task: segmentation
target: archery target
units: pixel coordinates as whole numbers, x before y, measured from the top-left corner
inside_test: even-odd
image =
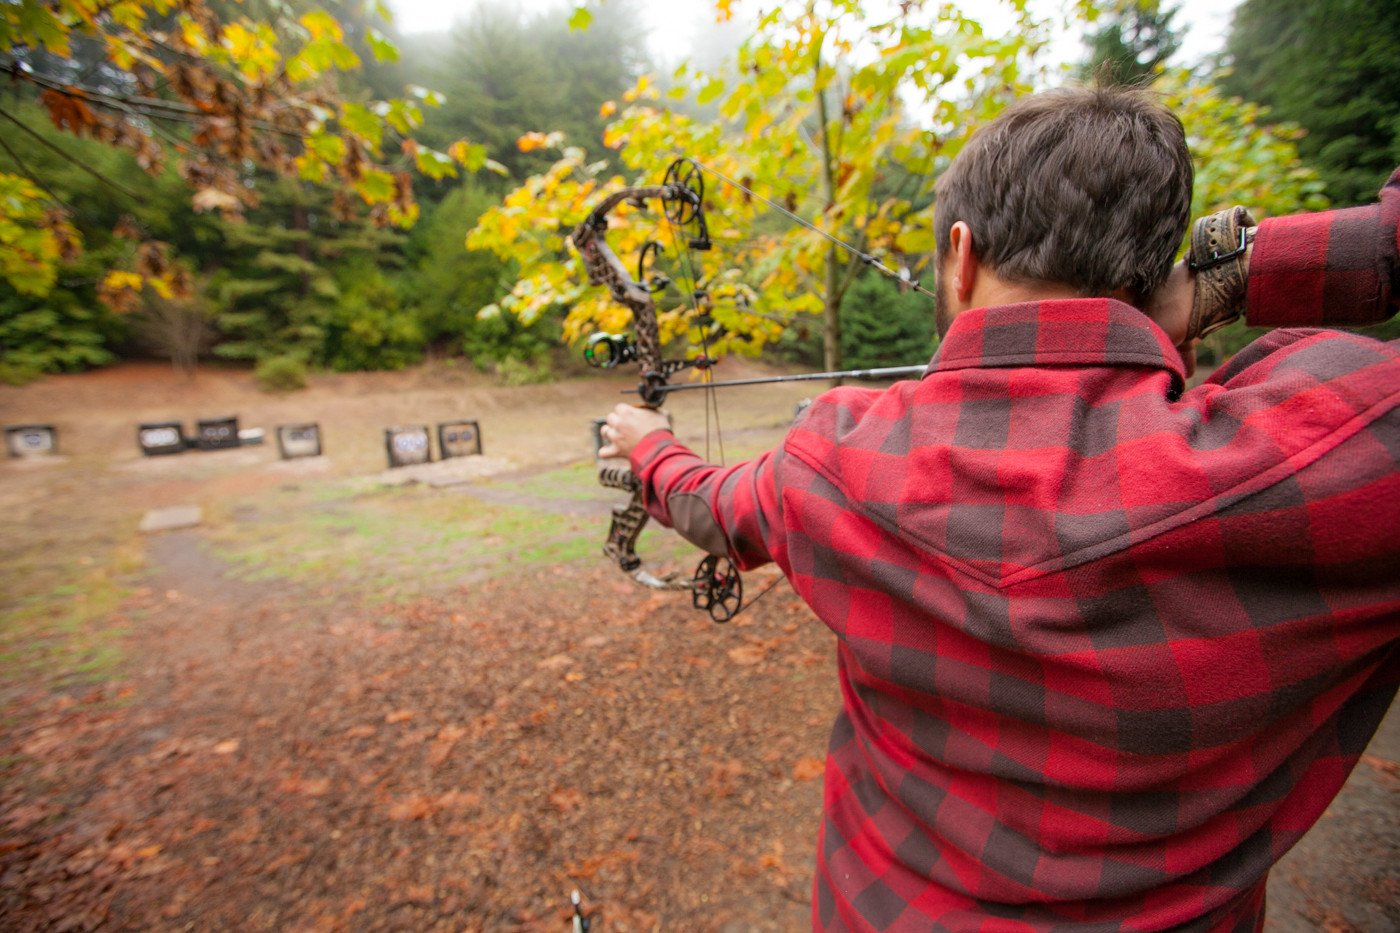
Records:
[[[388,460],[390,468],[421,464],[431,462],[431,449],[429,428],[425,425],[391,427],[384,431]]]
[[[143,453],[148,456],[165,455],[183,452],[187,446],[182,431],[182,425],[178,422],[162,422],[158,423],[145,423],[138,426],[138,443]]]
[[[221,418],[219,419],[207,419],[198,421],[195,442],[198,449],[206,451],[240,447],[238,423],[237,418]]]
[[[280,425],[276,429],[279,451],[282,459],[290,459],[321,456],[322,450],[319,425],[315,423]]]
[[[438,424],[439,448],[443,459],[476,455],[482,454],[482,447],[479,423],[473,420],[443,423]]]
[[[15,458],[48,456],[56,453],[56,429],[51,425],[19,425],[5,427],[6,445],[10,456]]]

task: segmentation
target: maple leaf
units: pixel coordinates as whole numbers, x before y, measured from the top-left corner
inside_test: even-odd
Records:
[[[793,770],[793,778],[798,781],[810,781],[822,776],[825,771],[825,762],[820,758],[809,756],[804,756],[795,763]]]

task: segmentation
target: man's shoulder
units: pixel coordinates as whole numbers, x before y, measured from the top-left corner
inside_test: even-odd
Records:
[[[1306,391],[1309,387],[1326,385],[1379,400],[1400,393],[1400,346],[1356,333],[1322,328],[1287,328],[1270,331],[1249,344],[1229,359],[1207,379],[1206,383],[1227,388],[1250,388],[1275,383],[1280,392]]]
[[[797,418],[789,431],[784,444],[785,452],[824,457],[837,449],[869,446],[880,447],[888,441],[890,431],[906,418],[912,403],[912,393],[918,382],[904,381],[884,389],[850,386],[833,388],[816,397]]]

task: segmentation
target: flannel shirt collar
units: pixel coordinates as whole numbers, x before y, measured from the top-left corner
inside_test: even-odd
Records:
[[[1106,298],[1048,300],[972,309],[957,315],[929,366],[928,373],[972,368],[1032,366],[1133,366],[1165,369],[1173,375],[1173,387],[1178,393],[1184,388],[1186,375],[1182,358],[1165,333],[1142,312],[1124,302]]]

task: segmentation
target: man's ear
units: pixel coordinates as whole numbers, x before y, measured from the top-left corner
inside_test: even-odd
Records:
[[[952,292],[961,303],[969,302],[976,283],[978,264],[973,248],[973,236],[969,225],[963,221],[957,221],[951,227],[949,237],[949,250],[952,263]]]

